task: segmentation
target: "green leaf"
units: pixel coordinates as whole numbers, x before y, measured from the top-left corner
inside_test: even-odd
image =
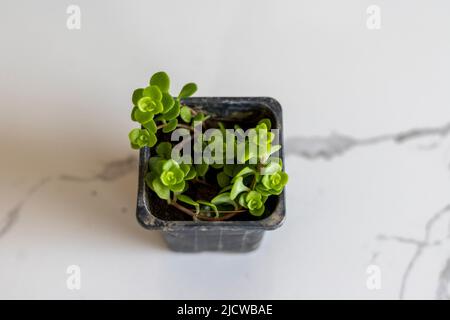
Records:
[[[180,183],[173,185],[169,187],[171,191],[176,192],[182,192],[184,189],[185,185],[185,181],[181,181]]]
[[[243,193],[239,196],[238,201],[238,202],[240,206],[248,209],[246,202],[246,200],[245,200],[248,193],[246,192],[244,193]]]
[[[236,181],[237,178],[246,176],[255,173],[255,170],[249,167],[244,167],[243,169],[238,172],[232,180],[232,182]]]
[[[250,191],[250,190],[248,187],[244,185],[243,181],[243,177],[238,177],[234,183],[230,194],[230,197],[233,201],[241,192]]]
[[[135,90],[134,91],[132,95],[132,102],[134,106],[137,106],[137,104],[140,98],[142,98],[143,94],[143,88],[139,88]]]
[[[261,174],[266,175],[270,175],[275,173],[281,171],[282,168],[281,167],[279,163],[275,162],[269,162],[268,165],[262,168],[261,169]]]
[[[144,124],[143,125],[146,129],[153,133],[156,133],[157,129],[156,123],[155,123],[152,118],[151,120],[147,122]]]
[[[233,206],[235,210],[238,210],[238,206],[237,203],[230,198],[230,193],[223,193],[218,195],[211,200],[211,204],[212,203],[216,205],[224,204],[228,204]]]
[[[162,142],[157,146],[156,151],[156,153],[161,157],[165,159],[169,159],[171,158],[172,144],[169,142]]]
[[[192,115],[191,110],[189,107],[185,106],[183,106],[180,111],[180,116],[183,121],[189,124],[192,119]]]
[[[229,176],[229,177],[233,177],[234,170],[235,166],[234,164],[225,164],[224,167],[223,172]]]
[[[192,166],[190,166],[190,169],[186,176],[183,178],[186,180],[190,180],[196,177],[197,173],[194,167]]]
[[[154,179],[157,178],[155,172],[150,172],[146,174],[145,179],[146,184],[150,189],[154,191],[153,186],[152,184]]]
[[[162,99],[161,101],[163,105],[163,114],[168,112],[171,108],[172,109],[175,103],[175,101],[173,97],[167,92],[163,92]]]
[[[154,85],[159,87],[159,89],[163,92],[167,92],[169,89],[170,85],[170,81],[169,77],[166,73],[161,71],[161,72],[154,73],[149,82],[151,84],[149,85]]]
[[[180,112],[180,105],[179,100],[175,100],[174,106],[170,109],[167,113],[159,115],[156,119],[159,120],[171,120],[177,118]]]
[[[281,149],[283,147],[280,145],[273,145],[272,147],[271,145],[268,153],[268,157],[269,156],[275,153]]]
[[[229,185],[230,181],[230,177],[226,174],[223,172],[221,172],[217,174],[217,181],[220,187],[223,188],[228,185]]]
[[[143,112],[139,109],[137,108],[135,112],[134,111],[134,116],[137,122],[141,123],[139,124],[144,124],[148,122],[153,119],[153,114],[152,114],[148,112]]]
[[[157,140],[156,135],[154,133],[150,132],[149,133],[149,140],[147,145],[148,147],[152,147],[156,144]]]
[[[149,97],[153,100],[160,101],[162,100],[162,94],[161,90],[156,86],[152,85],[147,87],[143,90],[143,97]]]
[[[181,162],[180,167],[184,173],[185,176],[189,173],[191,166],[187,164],[183,163],[182,164]]]
[[[258,123],[258,125],[262,124],[266,124],[265,125],[267,129],[267,130],[271,130],[272,124],[271,125],[271,120],[267,118],[265,118],[261,120]]]
[[[138,109],[137,107],[133,107],[131,114],[131,120],[133,121],[137,121],[136,118],[135,114]]]
[[[198,176],[204,176],[208,170],[209,166],[208,164],[204,163],[200,164],[195,164],[197,175]]]
[[[152,183],[153,189],[161,199],[165,199],[166,200],[170,199],[170,189],[164,185],[162,183],[159,178],[155,178]]]
[[[223,162],[222,164],[218,163],[214,163],[210,164],[212,168],[216,169],[220,169],[224,167],[224,166]]]
[[[178,124],[178,120],[176,118],[171,120],[163,127],[162,131],[165,133],[167,133],[171,132],[176,129],[176,128]]]
[[[201,122],[205,120],[206,118],[206,116],[202,113],[201,112],[199,113],[198,114],[194,116],[193,121],[195,122],[199,121]]]
[[[192,96],[197,90],[197,85],[194,83],[187,83],[182,89],[178,97],[180,99],[186,98]]]
[[[223,188],[219,191],[219,194],[223,193],[227,191],[231,191],[232,187],[232,185],[229,185]]]
[[[177,196],[177,200],[178,200],[187,204],[194,206],[196,210],[196,214],[198,214],[200,210],[200,204],[191,199],[189,196],[182,194],[181,194]]]
[[[173,168],[179,168],[179,164],[175,161],[172,159],[168,159],[170,160],[166,160],[163,166],[163,170],[166,171],[171,170]]]
[[[151,157],[149,160],[149,166],[150,170],[154,172],[159,175],[160,173],[161,175],[163,165],[165,162],[165,160],[160,157]]]
[[[213,203],[202,200],[197,200],[198,203],[208,207],[212,209],[213,209],[214,213],[215,211],[215,216],[218,217],[219,217],[219,213],[217,207]]]
[[[147,146],[153,146],[156,142],[156,136],[152,133],[145,129],[132,129],[129,134],[129,138],[131,145],[132,148],[135,149],[141,148]]]
[[[264,213],[265,209],[265,206],[263,205],[259,208],[255,209],[251,209],[249,210],[250,214],[252,214],[254,216],[260,216]]]

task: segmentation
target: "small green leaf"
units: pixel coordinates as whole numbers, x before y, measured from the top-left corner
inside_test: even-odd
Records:
[[[216,169],[220,169],[224,167],[224,166],[223,162],[222,164],[218,163],[214,163],[210,164],[212,168]]]
[[[265,126],[267,130],[271,130],[272,124],[271,125],[271,120],[267,118],[265,118],[261,120],[258,123],[258,125],[265,124]]]
[[[223,172],[221,172],[217,174],[217,181],[220,187],[223,188],[228,185],[229,185],[230,181],[230,177],[226,174]]]
[[[184,173],[185,177],[188,174],[191,168],[191,166],[187,164],[183,163],[182,164],[181,162],[180,167]]]
[[[200,210],[200,204],[191,199],[189,196],[182,194],[181,194],[177,196],[177,200],[178,200],[187,204],[194,206],[196,210],[196,214],[198,214]]]
[[[281,149],[283,147],[280,145],[272,145],[274,146],[270,146],[269,150],[268,155],[269,156],[275,153]]]
[[[170,109],[167,113],[159,115],[156,119],[159,120],[171,120],[177,118],[180,112],[180,104],[178,100],[175,100],[174,106]]]
[[[133,121],[137,121],[136,118],[135,114],[138,109],[137,107],[133,107],[131,114],[131,120]]]
[[[180,99],[186,98],[192,96],[197,90],[197,85],[194,83],[187,83],[182,89],[178,97]]]
[[[183,121],[187,123],[191,123],[189,122],[193,119],[192,118],[191,108],[190,108],[187,106],[183,106],[180,111],[180,116]]]
[[[134,106],[137,106],[137,104],[140,98],[142,98],[143,94],[143,90],[144,90],[143,88],[139,88],[135,90],[132,95],[132,102]]]
[[[200,164],[195,164],[197,175],[198,176],[204,176],[208,170],[209,166],[208,164],[204,163]]]
[[[233,206],[235,210],[238,210],[238,206],[237,203],[230,198],[230,193],[221,193],[212,199],[211,202],[212,203],[216,205],[224,204],[228,204]]]
[[[163,127],[162,131],[165,133],[167,133],[171,132],[176,129],[176,128],[178,124],[178,120],[176,118],[171,120]]]
[[[157,178],[155,172],[150,171],[152,172],[147,173],[145,177],[145,180],[146,184],[150,189],[154,191],[153,186],[152,184],[154,179]]]
[[[243,193],[239,195],[238,202],[240,206],[248,209],[246,202],[246,200],[245,200],[248,193],[249,192],[244,192],[246,193]]]
[[[134,129],[130,131],[129,136],[130,143],[132,148],[136,149],[142,148],[146,146],[152,147],[156,142],[156,136],[152,133],[145,129]]]
[[[229,185],[223,188],[219,191],[219,194],[223,193],[227,191],[231,191],[232,187],[232,185]]]
[[[196,177],[197,173],[194,167],[192,166],[190,166],[190,169],[186,176],[183,178],[186,180],[190,180]]]
[[[171,158],[172,144],[169,142],[162,142],[157,146],[156,151],[156,153],[161,157],[165,159],[169,159]]]
[[[223,169],[224,173],[228,175],[229,177],[233,177],[234,170],[235,166],[234,164],[225,164]]]
[[[219,213],[217,207],[213,203],[202,200],[197,200],[198,203],[208,207],[212,209],[215,213],[215,216],[218,217],[219,217]]]
[[[143,112],[137,108],[134,113],[134,116],[137,122],[141,123],[139,124],[144,124],[148,122],[153,119],[153,114],[152,114],[148,112]]]
[[[255,173],[255,170],[249,167],[244,167],[243,169],[238,172],[232,180],[232,182],[236,181],[237,178],[246,176]]]
[[[163,105],[163,114],[168,112],[174,106],[175,102],[174,98],[167,92],[163,92],[161,101]]]
[[[158,86],[150,85],[144,89],[142,94],[144,98],[145,97],[149,97],[153,100],[160,101],[162,100],[162,93]]]
[[[150,85],[154,85],[159,87],[159,89],[163,92],[167,92],[169,89],[170,85],[170,81],[169,77],[166,73],[161,71],[154,74],[153,75],[151,78],[149,82]]]
[[[261,174],[266,175],[270,175],[275,173],[281,171],[282,168],[278,162],[269,162],[267,166],[261,168]]]
[[[157,140],[157,139],[155,134],[151,132],[149,132],[149,138],[147,146],[149,147],[153,147],[156,144]]]
[[[149,160],[149,166],[150,170],[154,172],[159,175],[160,173],[161,175],[163,165],[165,162],[165,160],[163,158],[159,157],[151,157]]]
[[[250,189],[246,186],[244,185],[243,181],[243,177],[238,177],[234,183],[230,194],[230,198],[233,200],[242,192],[246,191],[250,191]]]
[[[169,189],[174,192],[182,192],[184,189],[185,185],[185,181],[181,181],[180,183],[173,185],[170,186]]]
[[[162,183],[159,178],[155,178],[152,183],[153,189],[161,199],[165,199],[166,200],[170,199],[170,189],[164,185]]]
[[[204,121],[206,118],[206,116],[202,113],[201,112],[199,113],[198,114],[194,116],[193,121],[195,122],[199,121],[200,122]]]
[[[263,205],[260,207],[255,209],[251,209],[249,210],[250,214],[252,214],[254,216],[260,216],[264,213],[265,209],[265,206]]]
[[[144,124],[143,125],[146,129],[153,133],[156,133],[157,129],[156,123],[155,123],[152,118],[151,120],[147,122]]]

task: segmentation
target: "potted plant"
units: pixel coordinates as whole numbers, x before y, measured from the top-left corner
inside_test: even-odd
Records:
[[[151,78],[147,87],[135,89],[132,96],[133,108],[130,118],[141,125],[129,133],[131,148],[140,149],[140,160],[137,211],[138,221],[144,228],[162,230],[165,239],[172,250],[187,252],[210,251],[223,251],[246,252],[257,248],[266,230],[273,230],[281,225],[285,216],[284,188],[289,178],[283,170],[282,131],[282,117],[280,104],[272,98],[222,98],[218,97],[204,98],[191,98],[198,88],[195,83],[187,83],[175,98],[169,93],[170,81],[167,73],[157,72]]]

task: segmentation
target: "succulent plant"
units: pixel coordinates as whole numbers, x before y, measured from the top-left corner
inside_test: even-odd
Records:
[[[283,170],[283,165],[280,159],[274,156],[282,147],[274,143],[275,137],[270,119],[266,118],[262,119],[251,129],[247,139],[241,140],[230,133],[231,128],[227,128],[223,122],[213,121],[214,117],[198,109],[183,104],[183,99],[190,97],[197,91],[197,85],[193,83],[185,84],[177,96],[173,96],[169,93],[171,81],[165,72],[157,72],[150,79],[148,86],[136,89],[132,95],[132,104],[131,119],[140,124],[140,128],[133,129],[129,134],[130,146],[135,149],[153,146],[155,154],[149,160],[149,165],[145,180],[148,187],[171,205],[197,219],[204,220],[225,220],[245,212],[258,217],[267,212],[266,202],[269,197],[280,195],[288,181],[288,176]],[[205,158],[199,163],[176,162],[173,156],[174,145],[186,143],[177,141],[162,141],[158,143],[158,138],[177,129],[188,131],[188,144],[194,143],[193,150],[203,155],[209,154],[212,158]],[[193,191],[193,185],[202,185],[211,192],[215,190],[215,194],[206,197]],[[205,133],[199,132],[198,124],[202,132],[203,127],[215,127],[218,134],[210,137]],[[233,127],[238,136],[244,136],[245,132],[237,123]],[[232,156],[226,151],[232,149]]]

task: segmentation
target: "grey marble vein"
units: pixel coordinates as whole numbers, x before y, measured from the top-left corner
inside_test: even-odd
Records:
[[[94,175],[85,177],[81,176],[77,176],[65,174],[60,175],[60,179],[64,181],[81,182],[90,182],[100,180],[98,181],[109,182],[114,181],[132,172],[137,169],[137,160],[135,156],[131,155],[125,158],[113,161],[106,163],[100,171]]]
[[[445,300],[450,300],[450,291],[449,293],[450,285],[450,257],[446,262],[443,268],[440,273],[436,293],[436,299]]]
[[[397,236],[393,236],[379,235],[377,240],[386,240],[395,241],[403,244],[407,244],[414,245],[416,248],[414,253],[407,265],[407,266],[402,276],[401,287],[400,286],[399,298],[403,300],[410,275],[416,264],[416,263],[422,255],[425,249],[432,246],[437,246],[441,244],[443,240],[430,241],[432,228],[439,221],[446,215],[450,213],[450,204],[449,204],[435,214],[426,222],[425,229],[425,233],[423,239],[418,239],[406,238]]]
[[[297,137],[287,138],[285,144],[285,151],[287,156],[292,155],[296,155],[311,160],[319,158],[330,159],[343,154],[355,148],[367,146],[385,142],[392,142],[400,144],[415,139],[432,136],[441,137],[445,137],[449,135],[450,131],[450,122],[441,126],[425,128],[414,128],[406,131],[390,134],[384,134],[367,138],[356,138],[346,135],[335,133],[325,136]]]
[[[8,232],[12,229],[18,220],[23,207],[32,195],[36,193],[39,190],[51,180],[50,178],[45,178],[40,181],[31,187],[26,193],[23,199],[16,204],[13,208],[6,213],[4,218],[0,220],[0,238],[4,236]]]

